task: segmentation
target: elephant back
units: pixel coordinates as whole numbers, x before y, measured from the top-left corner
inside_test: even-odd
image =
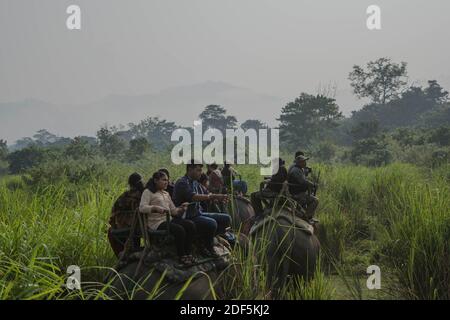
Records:
[[[260,231],[265,228],[272,223],[277,223],[277,224],[293,226],[297,229],[302,231],[309,235],[314,235],[314,227],[309,223],[303,219],[295,215],[291,210],[284,209],[273,215],[265,215],[264,218],[259,220],[254,223],[249,232],[250,236],[257,234]]]

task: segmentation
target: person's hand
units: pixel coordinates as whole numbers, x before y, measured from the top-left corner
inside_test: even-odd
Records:
[[[174,217],[181,217],[183,214],[185,210],[180,206],[179,208],[178,206],[174,212],[172,210],[171,215]]]
[[[187,202],[185,202],[181,204],[180,208],[184,209],[183,210],[183,212],[186,211],[189,205],[189,203]]]
[[[155,211],[158,213],[163,214],[168,210],[163,207],[159,206],[155,206],[154,208],[154,212]]]

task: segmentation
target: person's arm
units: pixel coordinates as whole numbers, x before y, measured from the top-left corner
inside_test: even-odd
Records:
[[[227,195],[217,194],[199,194],[195,192],[187,182],[182,182],[184,183],[180,183],[177,187],[177,192],[179,193],[181,201],[190,203],[191,202],[199,202],[213,200],[225,200],[227,199]]]
[[[300,170],[296,170],[294,174],[295,174],[296,179],[298,180],[298,184],[305,186],[308,188],[312,188],[314,185],[314,183],[313,183],[307,179],[304,173]]]
[[[139,211],[142,213],[152,213],[153,207],[154,206],[150,205],[151,198],[151,194],[149,190],[147,189],[145,189],[142,195],[139,207]]]
[[[185,207],[184,206],[176,207],[171,199],[169,197],[169,207],[171,216],[177,217],[182,215],[184,213],[185,209]]]

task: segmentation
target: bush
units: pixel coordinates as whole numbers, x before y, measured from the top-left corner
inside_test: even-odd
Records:
[[[446,127],[442,126],[442,127],[436,129],[432,131],[431,132],[428,138],[428,142],[433,143],[435,143],[441,146],[450,146],[450,127]]]
[[[31,146],[11,153],[6,157],[9,163],[9,171],[13,174],[17,174],[25,172],[28,169],[41,163],[44,159],[46,155],[46,151],[43,149],[35,146]]]
[[[58,161],[47,161],[39,165],[28,170],[29,178],[26,178],[28,184],[35,186],[36,185],[53,185],[58,183],[65,182],[72,184],[80,184],[96,180],[107,174],[107,165],[102,158],[85,158],[78,160],[73,160],[75,159],[61,157]]]
[[[0,161],[0,176],[4,175],[8,173],[8,168],[9,166],[7,161],[1,160]]]
[[[392,153],[387,149],[388,143],[382,138],[371,138],[357,141],[354,146],[350,156],[351,161],[356,164],[360,164],[370,166],[380,166],[385,165],[391,162],[392,158]]]
[[[450,148],[442,148],[434,144],[425,144],[423,145],[416,145],[410,146],[403,148],[399,148],[395,153],[395,158],[399,161],[406,163],[410,163],[419,166],[428,168],[433,167],[435,168],[450,162],[449,156],[450,152]]]
[[[315,150],[312,151],[312,155],[319,160],[326,162],[328,162],[332,160],[335,156],[336,152],[336,147],[334,144],[325,141],[318,144]]]

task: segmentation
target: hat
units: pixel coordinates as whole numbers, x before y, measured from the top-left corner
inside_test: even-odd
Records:
[[[299,152],[298,150],[295,154],[295,157],[293,158],[295,158],[300,155],[303,155],[304,157],[305,153],[304,152],[299,150]]]
[[[300,155],[298,156],[294,159],[299,160],[304,160],[302,161],[307,160],[310,158],[303,155]]]

